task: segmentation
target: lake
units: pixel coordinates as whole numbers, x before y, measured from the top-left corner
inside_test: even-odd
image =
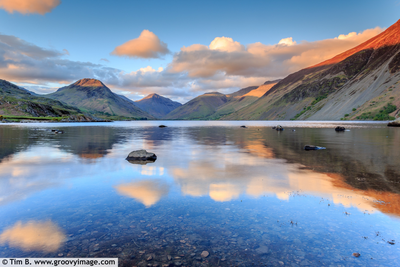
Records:
[[[119,258],[119,266],[400,266],[400,129],[387,127],[383,123],[329,122],[285,122],[257,121],[246,122],[152,121],[105,123],[64,123],[1,124],[0,132],[0,257],[100,257]],[[130,163],[125,159],[130,151],[144,149],[157,155],[156,162],[143,165]],[[304,145],[323,146],[325,150],[305,151]],[[280,133],[270,126],[280,124],[286,129]],[[344,125],[348,131],[334,132],[336,125]],[[61,129],[65,134],[55,134],[50,129]],[[167,128],[158,128],[159,124],[166,124]]]

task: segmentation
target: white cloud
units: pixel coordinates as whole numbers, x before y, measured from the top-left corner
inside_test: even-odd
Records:
[[[222,37],[216,37],[210,44],[209,48],[212,50],[218,50],[228,52],[237,52],[244,51],[245,49],[245,47],[238,42],[235,41],[234,42],[232,38]]]
[[[280,40],[278,44],[290,46],[297,44],[296,41],[293,41],[292,37],[288,37],[290,38],[285,38]]]

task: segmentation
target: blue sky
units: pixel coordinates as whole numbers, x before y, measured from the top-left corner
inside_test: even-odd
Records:
[[[331,53],[339,53],[371,37],[396,22],[400,17],[400,0],[362,1],[153,1],[87,1],[65,0],[57,5],[57,0],[30,0],[38,3],[55,1],[54,8],[50,8],[44,15],[33,12],[22,14],[17,10],[12,12],[0,8],[0,34],[15,37],[34,46],[45,50],[65,53],[56,60],[67,60],[69,66],[61,68],[58,73],[52,65],[35,58],[35,63],[30,63],[38,72],[45,73],[49,71],[46,66],[52,69],[52,74],[41,75],[37,73],[32,75],[14,66],[13,73],[9,65],[7,70],[0,69],[0,78],[14,82],[41,93],[50,92],[79,78],[79,70],[73,71],[76,62],[102,65],[102,72],[97,74],[92,71],[90,66],[80,66],[88,71],[81,74],[90,75],[103,81],[114,91],[125,94],[134,100],[152,92],[160,93],[181,102],[208,91],[230,92],[245,86],[256,85],[259,81],[284,77],[292,72],[332,56],[327,54],[313,61],[292,65],[288,60],[293,54],[281,61],[273,59],[274,64],[267,64],[271,59],[270,55],[265,54],[262,62],[255,62],[244,69],[232,69],[230,61],[233,55],[243,54],[239,58],[247,62],[244,52],[249,50],[250,44],[261,43],[265,51],[276,45],[283,39],[292,37],[289,43],[292,47],[303,45],[299,53],[315,50],[315,44],[320,45],[319,49],[325,48],[319,42],[354,32],[360,35],[356,41],[354,37],[348,38],[346,45],[328,45],[327,51],[332,47],[343,47]],[[117,56],[110,53],[117,47],[131,40],[139,37],[143,30],[148,30],[167,46],[169,53],[159,54],[157,58],[128,57],[124,55]],[[226,45],[240,44],[242,49],[218,50],[197,52],[180,53],[182,48],[197,44],[208,46],[217,37],[232,38],[223,40]],[[363,39],[361,34],[367,29],[375,29],[375,32],[365,33]],[[70,75],[63,76],[62,68],[67,68]],[[216,57],[224,61],[216,66]],[[12,0],[0,0],[0,7],[6,2]],[[206,62],[194,57],[208,58]],[[132,75],[122,77],[119,72]],[[136,73],[141,68],[153,71],[143,71]],[[268,71],[277,67],[280,71]],[[19,51],[8,52],[11,56]],[[55,58],[46,58],[49,62]],[[7,58],[0,59],[5,63]],[[314,52],[321,54],[320,50]]]

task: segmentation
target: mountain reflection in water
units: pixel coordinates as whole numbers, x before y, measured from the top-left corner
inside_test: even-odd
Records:
[[[386,232],[392,234],[378,245],[386,244],[386,239],[400,237],[399,232],[391,225],[397,225],[400,214],[400,152],[395,147],[400,141],[400,132],[392,128],[356,127],[347,132],[337,133],[331,128],[297,128],[293,132],[287,126],[284,132],[273,131],[270,127],[256,126],[241,129],[237,125],[213,126],[185,126],[185,122],[175,122],[167,128],[159,128],[157,122],[129,122],[91,126],[80,124],[56,125],[64,131],[64,135],[54,135],[50,130],[52,125],[0,126],[0,216],[5,219],[0,221],[0,242],[11,249],[0,249],[0,256],[29,256],[28,251],[41,251],[45,253],[66,253],[73,257],[76,250],[90,256],[104,256],[116,255],[125,259],[127,265],[140,263],[146,255],[137,254],[137,250],[148,250],[147,246],[160,247],[158,253],[185,249],[197,254],[194,247],[203,248],[212,244],[208,231],[220,227],[220,233],[246,232],[245,237],[259,232],[261,240],[256,236],[252,240],[233,241],[235,246],[242,242],[249,249],[254,249],[255,259],[246,254],[231,254],[231,258],[239,257],[246,267],[245,258],[249,260],[284,257],[289,252],[283,252],[272,244],[278,240],[310,240],[320,251],[324,245],[317,245],[317,232],[323,242],[342,242],[325,233],[353,231],[371,231],[366,225],[377,225],[375,230],[382,232],[380,220],[385,220]],[[157,161],[146,165],[132,164],[125,160],[130,151],[144,148],[157,154]],[[50,230],[41,234],[54,241],[48,244],[27,233],[36,231]],[[177,236],[183,231],[190,237],[174,246],[169,235]],[[282,229],[285,217],[293,228],[300,218],[303,226],[289,230]],[[303,147],[308,144],[322,146],[328,149],[319,151],[304,151]],[[207,225],[208,229],[189,230],[192,222]],[[115,243],[123,249],[111,253],[108,247]],[[157,232],[153,246],[148,239],[152,231]],[[333,263],[344,263],[343,258],[332,258]],[[326,255],[345,253],[338,248],[335,253],[325,251]],[[223,262],[209,258],[211,266]],[[383,249],[398,251],[397,245]],[[266,219],[265,228],[256,224]],[[20,241],[14,241],[21,235],[26,236]],[[360,223],[349,225],[356,218]],[[233,253],[234,247],[224,245]],[[377,249],[365,243],[368,248]],[[129,258],[133,252],[136,258]],[[392,262],[399,262],[396,256]],[[67,241],[63,233],[70,237]],[[231,211],[230,215],[222,215]]]

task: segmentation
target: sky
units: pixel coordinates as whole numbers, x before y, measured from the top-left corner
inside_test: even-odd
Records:
[[[223,93],[230,93],[248,86],[260,85],[266,81],[284,78],[291,73],[321,62],[349,49],[375,36],[400,19],[400,0],[358,1],[222,1],[121,1],[33,0],[0,0],[0,79],[4,79],[41,94],[51,93],[82,78],[95,78],[100,80],[112,90],[133,100],[138,100],[153,92],[183,103],[203,93],[217,91]]]

